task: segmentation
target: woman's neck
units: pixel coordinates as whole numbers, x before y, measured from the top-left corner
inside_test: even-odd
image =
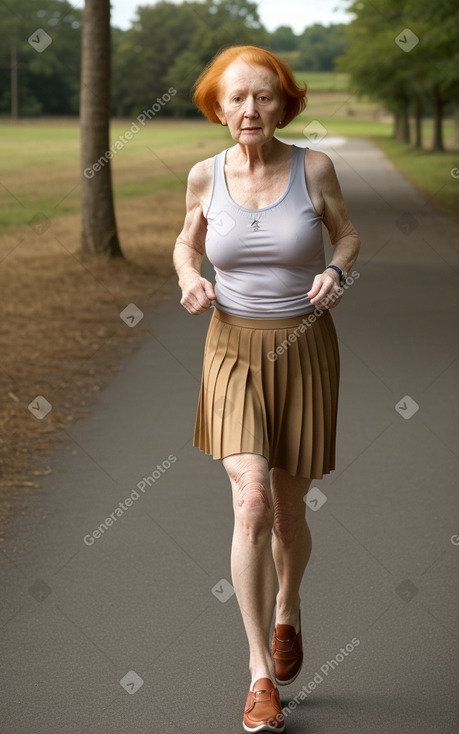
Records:
[[[233,149],[234,153],[230,158],[230,163],[233,163],[249,171],[253,171],[272,163],[277,162],[281,154],[285,154],[282,149],[291,146],[286,146],[275,138],[269,140],[259,145],[249,145],[238,143]]]

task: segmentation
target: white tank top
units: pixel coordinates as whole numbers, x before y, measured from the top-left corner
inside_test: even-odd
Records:
[[[280,198],[269,206],[258,209],[249,209],[235,203],[229,193],[224,172],[227,149],[215,156],[212,193],[207,215],[206,253],[215,270],[215,299],[212,304],[231,314],[253,318],[280,318],[300,315],[315,310],[306,294],[311,288],[314,277],[325,269],[325,257],[322,233],[322,220],[312,204],[306,185],[304,165],[305,149],[293,145],[291,169],[286,189]]]

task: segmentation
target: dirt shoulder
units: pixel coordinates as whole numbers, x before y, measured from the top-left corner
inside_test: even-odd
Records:
[[[0,280],[4,315],[0,335],[2,359],[0,374],[1,405],[0,410],[0,541],[4,536],[9,520],[27,507],[27,497],[40,489],[40,476],[52,473],[49,457],[66,427],[88,414],[112,374],[120,369],[122,362],[150,334],[140,321],[133,329],[119,315],[132,302],[144,313],[161,300],[173,297],[176,278],[172,264],[173,245],[183,220],[184,202],[183,192],[177,191],[122,201],[117,206],[118,227],[125,260],[109,260],[82,256],[79,252],[80,217],[67,217],[50,222],[48,227],[23,228],[0,238]],[[53,407],[44,419],[39,419],[46,404],[42,397]]]

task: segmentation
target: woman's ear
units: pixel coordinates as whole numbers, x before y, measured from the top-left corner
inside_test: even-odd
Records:
[[[226,118],[219,102],[217,101],[214,110],[215,108],[215,113],[220,121],[222,125],[226,126],[227,124]]]
[[[284,102],[285,102],[283,106],[281,115],[280,116],[280,121],[283,122],[284,118],[285,120],[287,109],[287,101],[284,97]]]

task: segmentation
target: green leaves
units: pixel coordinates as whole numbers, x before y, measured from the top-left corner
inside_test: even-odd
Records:
[[[0,4],[0,64],[4,71],[0,78],[0,113],[8,114],[10,110],[10,63],[12,46],[16,49],[18,68],[18,103],[20,116],[35,115],[41,112],[48,114],[69,114],[78,112],[78,98],[82,13],[65,0],[45,0],[39,4],[32,0],[15,0],[15,3]],[[43,44],[43,37],[51,37],[51,42]],[[29,42],[29,38],[35,39],[37,42]]]
[[[352,90],[384,102],[387,108],[406,117],[411,109],[429,109],[434,95],[434,112],[440,116],[444,105],[458,100],[459,92],[459,61],[457,40],[459,33],[459,8],[455,0],[440,0],[434,4],[431,0],[374,0],[370,3],[363,0],[358,0],[350,5],[349,10],[356,16],[347,29],[349,48],[340,66],[351,74]]]
[[[269,36],[260,23],[256,3],[245,0],[207,0],[203,2],[188,2],[178,5],[164,0],[152,6],[138,7],[136,21],[120,40],[120,45],[113,50],[113,111],[120,116],[129,116],[139,107],[147,105],[171,85],[177,90],[178,94],[167,113],[184,116],[198,114],[191,100],[191,89],[195,80],[204,67],[222,47],[231,44],[248,44],[265,45],[269,43]]]

